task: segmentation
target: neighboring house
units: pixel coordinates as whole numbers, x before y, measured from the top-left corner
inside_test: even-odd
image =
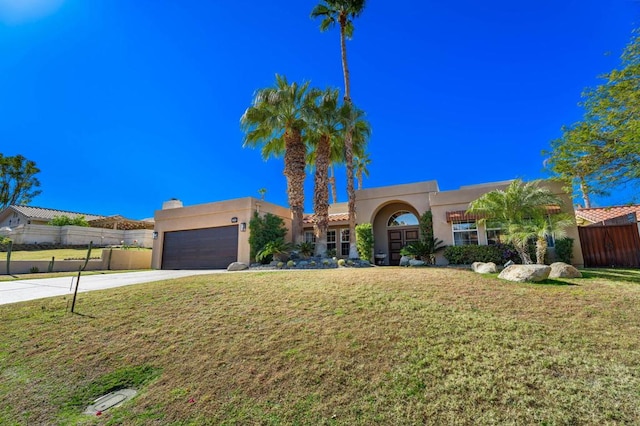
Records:
[[[478,223],[478,218],[465,213],[469,203],[488,191],[506,188],[511,181],[466,186],[450,191],[440,191],[436,180],[407,184],[366,189],[356,191],[357,223],[371,223],[373,227],[375,252],[385,265],[398,265],[400,258],[400,251],[406,244],[419,239],[419,217],[429,209],[433,215],[434,236],[448,245],[478,244],[483,245],[500,242],[500,229],[488,229]],[[174,201],[167,203],[155,215],[155,235],[152,267],[166,269],[189,269],[224,268],[233,261],[249,263],[248,224],[254,211],[269,212],[283,218],[286,226],[290,228],[291,218],[289,209],[249,197],[241,199],[184,207]],[[346,202],[330,206],[328,238],[328,249],[334,250],[337,257],[348,257],[350,237]],[[547,186],[564,201],[563,211],[573,214],[571,200],[558,183],[544,182]],[[306,241],[314,242],[312,214],[304,217],[304,233]],[[580,244],[574,244],[574,263],[580,266],[583,262]],[[577,226],[568,230],[568,236],[579,242]],[[446,264],[446,259],[439,255],[436,262],[441,265]]]
[[[579,226],[599,225],[604,225],[625,224],[638,222],[640,215],[640,205],[627,205],[625,206],[616,206],[593,208],[577,208],[575,211],[577,222]]]
[[[79,216],[84,216],[87,221],[104,218],[105,216],[65,211],[61,210],[21,205],[11,205],[0,212],[0,227],[16,228],[21,225],[35,224],[38,225],[46,225],[52,219],[57,216],[67,216],[73,219]]]
[[[118,215],[112,216],[106,216],[30,206],[12,205],[0,211],[0,235],[9,237],[17,244],[46,244],[87,245],[90,241],[99,246],[122,244],[137,245],[148,247],[152,246],[153,219],[141,220],[131,220]],[[66,216],[72,218],[84,216],[90,227],[69,226],[55,227],[47,224],[56,216]]]

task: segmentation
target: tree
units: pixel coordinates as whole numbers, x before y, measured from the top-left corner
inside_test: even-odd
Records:
[[[28,160],[23,155],[9,156],[4,156],[0,153],[0,210],[12,205],[26,204],[30,203],[32,199],[42,192],[37,189],[40,185],[39,180],[34,176],[41,171],[36,166],[35,162]]]
[[[246,110],[241,119],[241,126],[245,133],[243,146],[248,147],[262,146],[262,155],[265,160],[273,156],[278,157],[284,154],[284,174],[287,180],[288,200],[292,215],[292,234],[294,242],[298,243],[303,241],[304,185],[307,148],[303,139],[303,135],[306,125],[303,115],[303,108],[309,83],[305,82],[301,85],[294,83],[289,84],[285,76],[276,75],[276,83],[274,87],[258,90],[254,97],[253,104]]]
[[[590,206],[590,195],[603,194],[619,185],[629,183],[638,183],[640,175],[640,36],[637,31],[622,54],[621,68],[613,70],[602,77],[604,82],[595,88],[587,89],[583,94],[585,113],[583,120],[568,127],[563,127],[563,132],[560,138],[551,142],[551,152],[545,152],[549,157],[546,162],[549,169],[575,189],[582,193],[585,206]]]
[[[250,235],[249,234],[250,254],[251,259],[256,258],[257,254],[264,249],[267,243],[275,241],[279,239],[284,239],[287,231],[284,222],[281,218],[270,213],[267,213],[261,216],[258,212],[254,212],[252,218],[249,223]]]
[[[473,214],[481,215],[480,223],[489,222],[492,227],[503,229],[507,241],[512,243],[520,256],[523,263],[528,264],[532,263],[528,250],[528,243],[532,238],[536,238],[548,230],[558,232],[567,227],[568,223],[555,222],[555,228],[545,224],[540,225],[541,221],[548,220],[548,207],[562,205],[562,200],[547,188],[540,186],[540,181],[534,181],[525,183],[518,179],[511,182],[505,190],[494,190],[484,194],[477,199],[471,202],[467,212]]]
[[[321,18],[320,30],[324,31],[338,24],[340,31],[340,38],[341,56],[345,89],[344,100],[346,104],[351,104],[350,76],[347,59],[346,39],[352,37],[354,29],[353,20],[363,12],[365,5],[365,0],[321,0],[321,3],[315,6],[311,13],[311,18]],[[352,128],[347,127],[344,140],[345,148],[345,157],[347,180],[348,208],[349,218],[349,232],[351,236],[355,235],[356,212],[355,207],[354,170]],[[349,258],[357,258],[358,254],[355,239],[351,238]]]
[[[338,147],[343,132],[344,115],[348,113],[345,105],[341,106],[338,101],[338,89],[327,89],[322,91],[316,90],[311,91],[309,97],[317,100],[309,103],[306,115],[309,132],[308,137],[315,170],[314,179],[314,231],[316,238],[316,255],[324,255],[327,249],[327,236],[329,216],[329,169],[333,154],[341,152],[341,147]]]
[[[368,153],[362,153],[364,154],[357,155],[355,159],[355,173],[357,178],[358,186],[358,190],[362,189],[363,183],[363,176],[369,177],[369,172],[368,167],[370,163],[371,165],[371,160]]]

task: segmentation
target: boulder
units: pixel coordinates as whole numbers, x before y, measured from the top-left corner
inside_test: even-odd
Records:
[[[542,281],[548,278],[551,271],[551,267],[546,265],[539,265],[512,265],[506,268],[499,274],[498,278],[518,282],[535,282]]]
[[[549,276],[549,278],[581,278],[582,276],[581,272],[573,266],[562,262],[555,262],[550,265],[551,269]]]
[[[244,263],[238,262],[233,262],[227,267],[227,271],[240,271],[245,270],[249,268],[249,266]]]
[[[409,266],[425,266],[426,264],[427,263],[421,260],[411,259],[408,262]]]
[[[409,266],[409,264],[410,258],[407,256],[402,256],[400,259],[399,266]]]
[[[497,266],[495,263],[491,262],[486,263],[482,262],[474,262],[471,267],[472,271],[483,274],[492,273],[497,273],[498,271]]]

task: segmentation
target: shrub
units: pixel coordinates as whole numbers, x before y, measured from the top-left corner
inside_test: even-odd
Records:
[[[573,256],[573,247],[574,239],[566,237],[566,238],[559,239],[555,241],[555,252],[557,260],[569,264],[571,264]]]
[[[433,263],[435,253],[444,249],[443,242],[437,238],[431,237],[429,240],[425,239],[411,243],[402,248],[400,252],[403,256],[411,256],[419,258],[428,263]]]
[[[30,273],[37,273],[39,272],[39,268],[36,266],[34,266],[30,268]]]
[[[344,259],[339,259],[338,261],[338,265],[341,266],[345,266],[345,262],[346,263]]]
[[[372,225],[369,223],[365,223],[361,224],[358,224],[355,229],[356,233],[356,244],[358,252],[360,258],[366,260],[371,261],[373,253],[373,249],[374,239]]]
[[[302,255],[306,257],[309,257],[313,255],[314,251],[314,244],[310,242],[302,242],[296,246],[296,250]]]
[[[293,260],[289,260],[287,263],[287,267],[291,268],[297,265],[295,263]]]
[[[494,245],[476,245],[450,246],[446,247],[443,254],[450,264],[471,264],[474,262],[492,262],[501,265],[510,260],[515,262],[519,262],[519,257],[513,246],[506,244],[498,244]]]
[[[290,243],[285,242],[283,238],[279,238],[275,240],[266,243],[262,250],[259,251],[256,255],[256,260],[262,261],[270,257],[272,257],[276,260],[282,261],[287,257],[292,247]]]
[[[250,253],[250,257],[257,260],[257,253],[264,249],[267,243],[280,239],[284,240],[287,231],[283,219],[270,213],[267,213],[261,216],[255,211],[249,223],[250,235],[249,234]],[[271,257],[264,257],[261,262],[269,263]]]
[[[330,258],[336,257],[337,253],[336,249],[328,249],[326,252],[326,256]]]
[[[67,225],[78,226],[89,227],[89,224],[83,215],[77,216],[73,218],[65,215],[58,216],[54,216],[48,223],[49,225],[56,226],[69,226]]]

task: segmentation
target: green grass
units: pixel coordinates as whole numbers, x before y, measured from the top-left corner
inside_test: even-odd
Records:
[[[12,251],[11,256],[11,260],[48,260],[50,261],[53,256],[56,260],[75,259],[85,259],[87,254],[88,249],[86,248],[74,249],[56,249],[48,250],[26,251]],[[91,258],[100,258],[102,253],[103,248],[93,248],[91,252]],[[1,260],[6,260],[6,253],[3,253],[0,257]],[[144,248],[133,248],[130,250],[151,250]]]
[[[640,289],[637,270],[588,270],[584,279],[548,281],[545,285],[512,283],[459,270],[433,268],[372,268],[359,269],[221,274],[139,285],[79,295],[76,308],[82,315],[65,314],[66,299],[58,298],[0,306],[0,424],[120,424],[135,425],[268,424],[640,424]],[[139,389],[138,397],[95,418],[81,414],[83,408],[108,390],[127,385]]]

